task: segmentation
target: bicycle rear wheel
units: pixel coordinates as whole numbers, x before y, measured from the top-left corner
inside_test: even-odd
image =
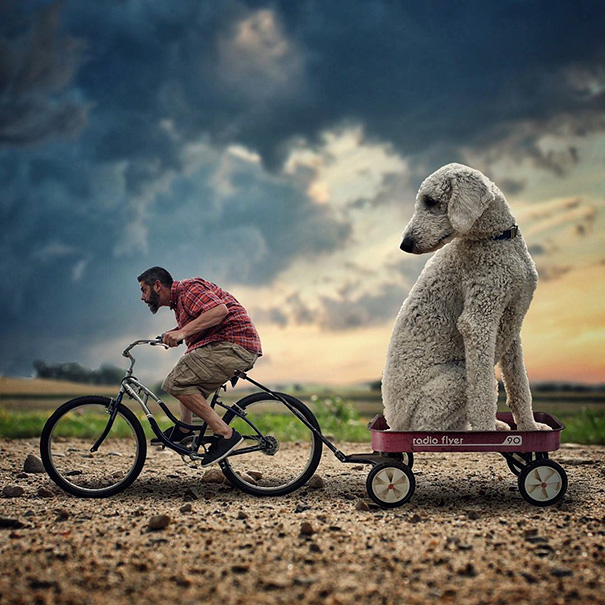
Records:
[[[74,399],[62,405],[53,413],[44,426],[40,443],[41,459],[50,478],[62,489],[76,496],[96,498],[111,496],[120,492],[133,483],[142,470],[146,456],[146,441],[142,426],[132,411],[120,404],[111,429],[96,452],[90,450],[105,429],[110,418],[107,412],[111,399],[104,397],[89,396]]]
[[[262,435],[258,435],[250,425],[229,410],[222,419],[244,436],[244,440],[235,451],[221,462],[221,467],[228,480],[238,488],[248,493],[263,496],[279,496],[292,492],[305,484],[315,471],[321,459],[322,441],[307,425],[313,426],[319,431],[320,427],[311,411],[300,401],[293,397],[280,393],[276,394],[286,401],[288,405],[266,393],[257,393],[244,398],[235,404],[245,412],[246,418]],[[249,448],[255,448],[256,451],[243,452]]]

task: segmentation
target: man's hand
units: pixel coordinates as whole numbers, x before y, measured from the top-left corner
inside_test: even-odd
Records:
[[[185,335],[183,330],[172,330],[167,332],[162,335],[162,341],[170,347],[178,347],[185,338]]]

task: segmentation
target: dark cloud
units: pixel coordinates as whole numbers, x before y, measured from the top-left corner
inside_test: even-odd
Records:
[[[391,142],[406,155],[416,154],[437,144],[481,148],[497,143],[503,132],[528,122],[551,128],[555,115],[559,124],[575,113],[598,115],[603,107],[603,93],[592,91],[590,83],[603,76],[599,71],[603,54],[602,30],[605,18],[599,2],[582,2],[574,5],[546,2],[520,3],[506,2],[494,6],[478,5],[467,10],[444,2],[415,5],[413,9],[396,3],[378,2],[350,2],[346,14],[334,5],[323,5],[321,9],[310,11],[308,2],[289,4],[286,14],[289,27],[303,47],[313,49],[309,67],[323,110],[316,120],[323,122],[345,117],[363,122],[369,135]],[[307,128],[315,128],[312,119]]]
[[[283,306],[252,310],[252,316],[257,320],[284,327],[291,324],[302,325],[317,323],[322,330],[332,332],[378,325],[394,318],[409,290],[399,284],[391,283],[385,284],[375,292],[354,296],[353,292],[360,283],[349,283],[338,289],[337,296],[321,296],[316,304],[312,307],[303,302],[298,292],[289,296]]]
[[[537,144],[537,137],[528,142],[523,155],[530,158],[533,164],[537,167],[551,172],[557,176],[562,176],[569,172],[579,161],[577,148],[570,146],[564,150],[558,151],[553,150],[543,151]]]
[[[367,293],[360,296],[353,296],[354,283],[340,289],[337,296],[321,296],[317,306],[311,308],[301,300],[300,294],[296,293],[288,297],[283,307],[276,308],[254,309],[252,315],[256,320],[274,324],[283,327],[290,324],[304,325],[316,322],[323,330],[332,332],[371,326],[381,324],[395,317],[408,291],[400,285],[391,283],[384,285],[374,293]]]
[[[250,311],[250,316],[256,324],[269,323],[283,328],[287,326],[289,322],[287,317],[281,308],[275,307],[269,308],[255,308]]]
[[[320,302],[321,306],[318,316],[320,326],[326,330],[335,331],[366,327],[384,323],[387,320],[391,320],[396,316],[407,293],[399,284],[385,284],[375,293],[369,293],[355,299],[343,297],[321,297]]]
[[[63,351],[60,361],[76,360],[76,349],[69,355],[71,345],[84,340],[88,347],[110,336],[145,326],[146,310],[138,301],[136,275],[151,265],[164,265],[178,278],[201,275],[220,284],[266,284],[297,257],[328,253],[347,238],[351,227],[333,218],[326,207],[315,207],[300,193],[285,186],[279,179],[264,177],[260,166],[236,161],[228,180],[234,191],[220,195],[208,184],[219,170],[220,160],[209,159],[203,169],[171,179],[170,186],[147,205],[141,218],[124,193],[127,185],[120,181],[120,167],[113,164],[101,165],[80,159],[78,165],[79,179],[63,180],[60,167],[66,159],[56,146],[51,157],[37,152],[16,159],[9,154],[0,163],[4,189],[0,202],[5,230],[0,247],[0,267],[9,278],[0,304],[4,337],[10,342],[22,340],[17,347],[3,348],[1,370],[8,373],[29,366],[33,357],[52,360]],[[271,321],[283,321],[274,313]],[[63,345],[53,340],[59,335]]]
[[[544,132],[581,135],[603,128],[603,13],[600,2],[471,4],[465,9],[446,2],[405,4],[382,1],[351,0],[345,9],[334,3],[183,0],[177,3],[67,0],[63,3],[0,3],[0,216],[3,227],[0,268],[11,281],[3,286],[0,308],[4,341],[0,372],[25,371],[33,357],[70,361],[87,345],[145,326],[133,276],[150,265],[165,264],[178,278],[202,273],[217,282],[268,284],[300,256],[320,258],[352,238],[349,221],[310,201],[304,192],[312,171],[289,179],[279,171],[293,144],[321,145],[325,130],[361,124],[368,142],[386,143],[405,157],[416,184],[442,163],[464,160],[464,149],[486,151],[486,164],[499,154],[532,159],[539,167],[563,174],[579,161],[575,150],[549,153],[536,146]],[[323,298],[319,318],[296,296],[271,321],[284,322],[289,313],[299,323],[319,321],[328,330],[386,318],[404,298],[393,285],[378,293],[350,301],[346,298]],[[386,175],[381,194],[358,204],[381,204],[406,188],[404,176]],[[262,164],[231,157],[225,150],[235,143],[259,154]]]
[[[405,283],[409,290],[416,281],[428,261],[432,256],[432,254],[416,255],[407,254],[400,251],[399,259],[396,258],[386,266],[391,275],[403,277]]]
[[[538,264],[537,267],[539,278],[542,281],[553,281],[561,277],[571,271],[572,267],[570,266],[564,266],[544,264]]]
[[[547,254],[547,250],[545,246],[542,244],[534,244],[527,247],[530,254],[534,257],[541,256],[545,254]]]
[[[85,127],[87,108],[69,88],[73,77],[82,62],[83,43],[78,39],[60,33],[58,29],[59,5],[51,5],[32,14],[29,19],[18,4],[6,1],[0,8],[0,146],[21,146],[38,144],[55,137],[73,137]]]
[[[484,4],[465,10],[442,1],[409,8],[386,1],[351,0],[345,11],[333,4],[308,1],[261,4],[229,1],[214,5],[190,0],[175,7],[106,3],[66,5],[65,24],[89,42],[91,59],[78,75],[78,85],[109,119],[98,149],[102,157],[124,157],[125,153],[155,157],[161,164],[175,161],[171,148],[207,133],[215,143],[239,142],[259,152],[267,166],[278,167],[285,159],[289,144],[299,136],[316,143],[324,129],[361,122],[368,138],[391,142],[403,155],[434,154],[435,148],[447,148],[449,158],[460,155],[459,146],[485,149],[516,129],[538,124],[540,133],[602,115],[603,95],[595,85],[602,77],[604,15],[599,3],[504,2],[488,9]],[[516,140],[518,153],[534,154],[538,166],[558,170],[562,159],[542,156],[531,140]],[[160,128],[160,120],[170,120],[177,138],[171,139]],[[149,178],[143,169],[138,179]]]
[[[316,316],[313,312],[301,299],[299,293],[295,293],[288,297],[286,301],[294,320],[298,324],[308,324],[312,323],[316,320]]]
[[[499,178],[498,181],[498,185],[501,190],[507,195],[515,195],[519,193],[524,190],[526,186],[526,182],[523,180],[518,180],[510,178]]]

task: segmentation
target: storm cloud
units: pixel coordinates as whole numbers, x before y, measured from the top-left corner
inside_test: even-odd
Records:
[[[30,20],[24,20],[13,5],[6,3],[0,11],[3,18],[0,22],[0,146],[17,146],[38,144],[56,137],[74,137],[85,127],[87,107],[68,89],[73,77],[82,61],[83,42],[58,32],[59,5],[52,5],[34,14]]]
[[[321,258],[351,241],[352,218],[312,199],[301,182],[283,170],[293,148],[320,146],[324,132],[353,125],[362,128],[367,141],[383,143],[408,162],[409,175],[390,174],[379,197],[358,200],[359,207],[388,203],[387,197],[407,179],[419,179],[444,162],[460,159],[466,149],[484,153],[486,163],[502,156],[531,160],[537,168],[562,176],[582,160],[573,146],[552,154],[536,144],[545,133],[580,135],[604,128],[603,13],[600,2],[471,3],[462,8],[447,1],[408,5],[383,1],[351,0],[344,11],[337,3],[235,1],[211,3],[188,0],[176,3],[67,0],[63,3],[6,1],[0,5],[0,207],[3,228],[0,268],[11,279],[3,285],[0,307],[5,342],[0,359],[1,372],[27,372],[33,358],[75,360],[84,346],[142,326],[140,303],[133,294],[135,274],[154,264],[166,265],[178,278],[200,273],[220,283],[269,285],[299,258]],[[337,329],[392,314],[402,295],[386,286],[377,295],[356,299],[357,315],[340,298],[323,298],[321,315],[313,316],[296,296],[289,304],[295,319]],[[275,311],[269,320],[285,325],[285,314]],[[511,190],[523,185],[510,179]]]

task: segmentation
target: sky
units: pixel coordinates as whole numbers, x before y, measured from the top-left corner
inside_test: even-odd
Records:
[[[345,384],[380,379],[395,316],[430,255],[408,256],[398,248],[422,179],[444,164],[458,161],[481,170],[504,191],[538,268],[541,281],[521,331],[530,381],[605,382],[605,36],[605,11],[598,1],[404,2],[369,0],[234,1],[65,0],[61,2],[6,0],[0,4],[0,266],[2,273],[0,375],[32,375],[32,360],[123,365],[122,350],[132,340],[152,337],[174,326],[174,314],[166,308],[152,316],[141,300],[136,276],[151,265],[165,266],[177,280],[200,275],[229,291],[247,308],[260,334],[265,353],[253,372],[258,381]],[[143,352],[136,371],[141,378],[161,380],[184,350],[151,349]]]

